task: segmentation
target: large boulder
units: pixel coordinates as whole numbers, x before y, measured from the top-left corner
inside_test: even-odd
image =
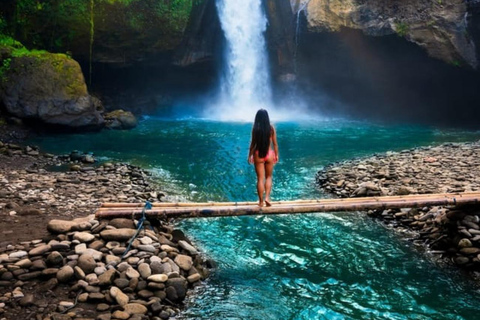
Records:
[[[470,10],[465,0],[434,1],[426,0],[395,0],[391,1],[377,0],[362,1],[358,0],[312,0],[305,6],[301,0],[290,0],[295,11],[306,9],[306,14],[309,30],[314,31],[338,31],[343,27],[361,30],[368,35],[379,36],[387,35],[396,33],[401,36],[425,49],[431,56],[453,64],[467,64],[476,69],[478,62],[475,45],[469,32],[467,17]]]
[[[88,94],[84,78],[79,64],[74,60],[63,54],[54,54],[46,52],[29,52],[23,49],[22,54],[13,51],[11,56],[3,55],[0,88],[0,101],[9,113],[19,118],[37,120],[46,124],[70,127],[102,127],[104,120],[100,113],[100,104]]]

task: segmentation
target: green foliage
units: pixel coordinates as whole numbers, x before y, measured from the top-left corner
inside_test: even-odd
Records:
[[[408,35],[409,29],[409,25],[404,22],[400,22],[395,24],[395,28],[398,35],[402,37],[406,37]]]
[[[10,49],[11,51],[11,57],[34,56],[40,56],[46,53],[46,51],[42,50],[30,50],[26,48],[23,44],[16,40],[8,36],[2,35],[0,35],[0,47],[6,47]],[[4,61],[6,60],[8,59],[4,59]]]
[[[10,22],[10,29],[15,31],[15,37],[23,42],[29,47],[38,47],[55,52],[75,51],[78,46],[84,46],[88,44],[91,36],[91,25],[115,25],[120,33],[128,33],[128,28],[142,33],[146,30],[156,29],[160,34],[178,37],[178,33],[182,33],[187,25],[193,3],[200,2],[204,0],[70,0],[16,0],[14,4],[15,20]],[[94,7],[93,15],[91,14],[92,2]],[[90,20],[94,15],[95,23]],[[0,21],[0,33],[1,29],[1,19]]]
[[[2,13],[0,11],[0,34],[2,34],[6,32],[7,25],[7,21],[4,18]]]
[[[455,67],[461,67],[462,65],[460,61],[458,60],[454,60],[450,62],[452,63],[451,64]]]
[[[7,77],[6,76],[7,71],[10,69],[11,59],[12,58],[8,58],[3,60],[0,66],[0,79],[2,83],[8,81]]]

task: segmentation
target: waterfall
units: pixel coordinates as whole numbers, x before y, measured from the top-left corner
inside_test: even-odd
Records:
[[[208,117],[213,117],[222,120],[229,120],[252,121],[258,108],[272,109],[270,75],[264,35],[267,25],[267,20],[262,5],[262,0],[217,0],[216,4],[221,24],[226,40],[224,73],[221,80],[219,101],[209,111]]]

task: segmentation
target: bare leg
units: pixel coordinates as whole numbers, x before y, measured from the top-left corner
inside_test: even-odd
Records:
[[[257,161],[259,162],[255,162],[255,169],[257,177],[257,192],[259,200],[259,207],[263,207],[263,195],[265,191],[265,163],[262,161]]]
[[[274,164],[273,159],[268,159],[265,163],[265,191],[266,195],[265,198],[265,202],[267,206],[271,206],[271,201],[270,196],[272,188],[273,178],[273,170]]]

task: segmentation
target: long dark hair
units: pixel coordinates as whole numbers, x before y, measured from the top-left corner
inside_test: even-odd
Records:
[[[268,113],[265,109],[261,109],[257,111],[252,131],[252,143],[254,147],[258,152],[259,157],[262,158],[266,157],[268,150],[270,146],[271,126]]]

